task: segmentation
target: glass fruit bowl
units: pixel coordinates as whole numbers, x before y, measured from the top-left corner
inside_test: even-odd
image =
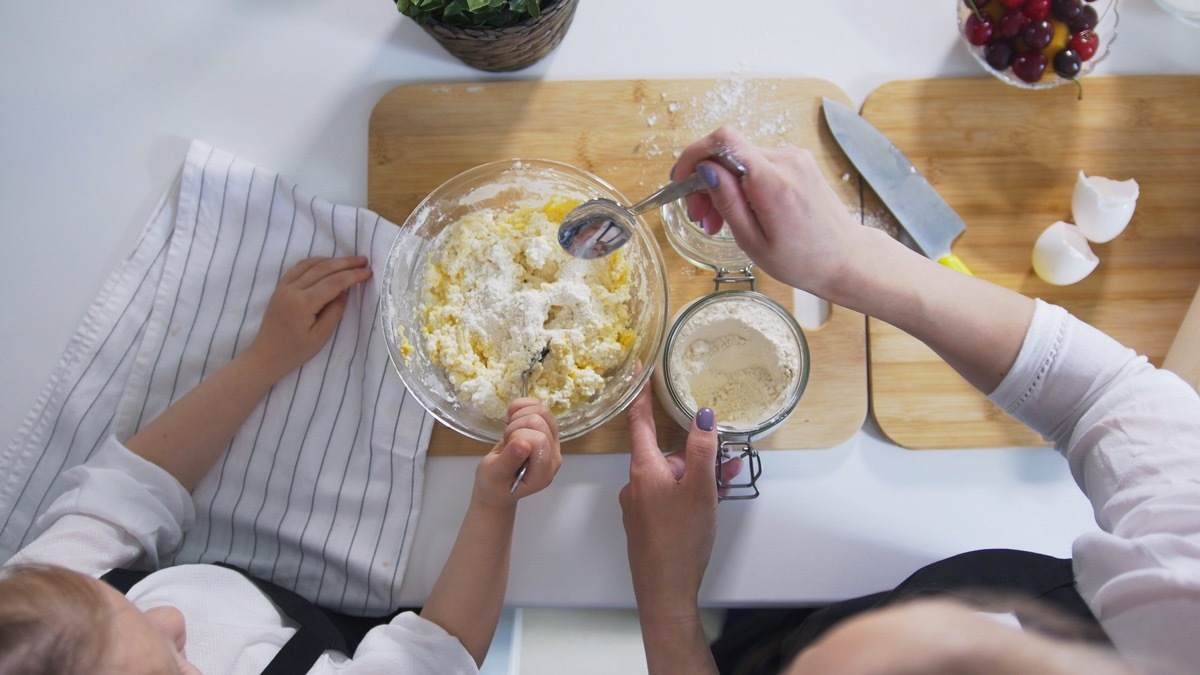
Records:
[[[1117,38],[1119,21],[1118,0],[1076,0],[1083,15],[1068,22],[1058,18],[1059,11],[1072,12],[1072,2],[1060,2],[1065,6],[1057,11],[1055,0],[972,0],[990,24],[990,29],[982,27],[971,6],[971,0],[956,0],[960,40],[984,69],[1005,83],[1024,89],[1046,89],[1077,81],[1094,69],[1097,64],[1106,58]],[[1065,77],[1056,71],[1056,60],[1062,58],[1065,72],[1078,68],[1073,76]],[[1030,49],[1028,39],[1037,45],[1048,39],[1048,45],[1037,50]],[[1060,54],[1069,49],[1079,60]],[[1044,67],[1039,69],[1040,54],[1044,57]],[[1091,33],[1091,37],[1079,35],[1085,30]],[[1050,27],[1035,25],[1044,20]],[[1044,19],[1032,18],[1044,13]]]
[[[586,171],[556,161],[519,159],[494,162],[473,168],[451,179],[427,195],[402,225],[390,249],[381,280],[380,311],[385,340],[393,365],[409,391],[431,415],[451,429],[477,440],[494,443],[504,436],[503,410],[508,401],[520,395],[522,372],[531,367],[530,394],[550,403],[554,383],[574,382],[564,369],[586,367],[575,361],[584,342],[578,337],[592,310],[606,295],[598,291],[564,290],[575,304],[563,309],[561,300],[544,297],[545,307],[523,302],[484,332],[469,327],[496,313],[485,303],[431,301],[426,274],[445,275],[452,260],[483,284],[524,284],[516,294],[505,290],[497,299],[538,291],[571,274],[588,273],[584,265],[610,265],[609,283],[630,289],[616,354],[609,352],[614,365],[592,377],[593,393],[556,412],[562,441],[576,438],[600,426],[624,409],[648,381],[652,368],[637,366],[654,364],[664,337],[668,307],[668,285],[661,251],[646,223],[639,218],[631,241],[614,255],[594,260],[571,259],[552,237],[525,237],[519,255],[503,254],[489,223],[508,228],[505,218],[523,208],[545,209],[547,221],[553,218],[549,203],[570,204],[599,196],[628,203],[616,189]],[[477,259],[465,259],[443,233],[467,217],[487,253]],[[452,326],[451,332],[466,331],[470,344],[447,363],[445,346],[431,347],[425,330],[431,327]],[[538,258],[537,283],[502,273]],[[539,343],[499,352],[494,348],[526,337]],[[464,379],[462,362],[483,375]],[[536,358],[548,339],[550,350],[541,363]],[[459,313],[459,322],[445,320],[446,311]],[[615,267],[617,256],[623,256],[627,265]]]

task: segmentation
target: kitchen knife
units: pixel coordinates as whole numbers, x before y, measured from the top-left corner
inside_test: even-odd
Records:
[[[826,121],[835,139],[848,157],[925,255],[949,267],[971,275],[969,269],[951,250],[952,243],[967,227],[962,220],[896,146],[880,131],[849,107],[824,97],[823,104]]]

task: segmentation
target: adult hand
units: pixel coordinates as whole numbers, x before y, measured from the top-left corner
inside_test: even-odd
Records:
[[[281,378],[316,355],[329,340],[344,312],[348,298],[346,290],[370,278],[372,274],[365,256],[335,258],[317,257],[301,260],[282,276],[266,308],[258,334],[246,354],[275,379]]]
[[[718,442],[712,409],[702,409],[692,423],[683,457],[665,457],[658,446],[649,387],[643,389],[626,414],[631,438],[630,480],[620,494],[631,571],[649,672],[653,675],[660,673],[716,673],[716,668],[699,618],[698,593],[714,545],[718,496],[714,471]]]
[[[717,494],[714,470],[717,450],[717,435],[711,409],[703,409],[693,422],[682,461],[678,456],[664,457],[658,445],[649,388],[644,388],[627,412],[631,443],[630,480],[619,494],[628,546],[628,553],[639,610],[644,620],[676,620],[697,614],[697,596],[715,541]]]
[[[481,461],[477,468],[475,483],[475,497],[482,504],[512,506],[519,498],[536,493],[549,485],[562,464],[561,447],[556,419],[547,406],[536,399],[527,397],[515,400],[510,404],[507,414],[507,424],[504,436]],[[513,480],[527,461],[527,472],[517,487],[515,494],[511,493]]]
[[[1034,301],[1027,296],[939,265],[895,240],[880,229],[860,226],[832,190],[809,151],[789,147],[757,148],[732,129],[721,128],[686,148],[672,172],[676,176],[695,170],[711,187],[706,193],[689,196],[689,215],[712,233],[727,221],[739,246],[770,276],[832,302],[889,323],[925,343],[976,388],[985,393],[993,391],[1013,364],[1033,315]],[[747,172],[739,179],[709,157],[724,152],[740,162]]]
[[[767,274],[788,284],[821,295],[827,285],[836,283],[837,274],[856,250],[855,241],[861,228],[825,179],[811,152],[794,147],[758,148],[733,129],[723,127],[686,147],[672,171],[672,176],[685,176],[696,170],[711,187],[708,191],[690,196],[687,203],[689,216],[712,235],[727,222],[738,244]],[[723,151],[743,164],[747,173],[740,179],[716,162],[706,159]]]

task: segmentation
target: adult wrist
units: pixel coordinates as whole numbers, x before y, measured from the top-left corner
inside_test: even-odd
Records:
[[[833,303],[859,311],[863,294],[871,292],[870,286],[875,276],[873,269],[877,264],[885,247],[895,242],[884,231],[856,224],[841,230],[841,241],[831,249],[837,252],[826,264],[824,272],[810,292]]]
[[[643,624],[670,626],[688,625],[699,621],[699,610],[697,594],[684,592],[674,589],[663,592],[660,586],[656,586],[654,591],[647,591],[635,583],[635,596],[639,610],[639,616]]]

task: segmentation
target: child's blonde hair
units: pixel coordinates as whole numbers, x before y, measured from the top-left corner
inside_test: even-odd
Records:
[[[104,658],[111,630],[111,609],[96,581],[84,575],[64,568],[46,565],[22,565],[0,570],[0,675],[21,675],[94,673]]]

